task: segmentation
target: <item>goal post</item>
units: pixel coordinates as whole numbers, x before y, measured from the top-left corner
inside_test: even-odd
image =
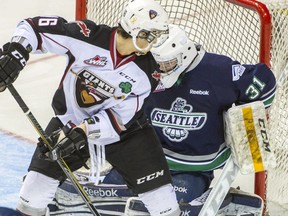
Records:
[[[277,78],[278,86],[273,104],[270,110],[269,129],[270,127],[270,143],[271,147],[275,152],[277,165],[276,169],[268,170],[266,176],[265,172],[255,174],[254,192],[261,196],[264,200],[268,202],[268,208],[272,215],[288,215],[288,165],[288,134],[288,35],[288,0],[156,0],[162,5],[169,14],[170,22],[182,26],[189,35],[190,39],[198,43],[202,44],[207,51],[227,55],[243,64],[255,64],[259,62],[264,63],[271,68]],[[76,0],[76,19],[81,20],[86,18],[94,21],[98,24],[106,24],[110,26],[117,26],[127,0]],[[273,214],[269,205],[270,201],[284,207],[283,214]]]
[[[87,13],[86,0],[76,0],[76,4],[75,19],[78,20],[86,19],[87,18],[86,15]]]
[[[271,17],[269,11],[266,6],[262,3],[254,0],[226,0],[226,1],[250,10],[257,12],[260,20],[260,30],[259,34],[260,38],[259,53],[259,62],[264,63],[268,66],[270,67],[270,56],[271,36]]]

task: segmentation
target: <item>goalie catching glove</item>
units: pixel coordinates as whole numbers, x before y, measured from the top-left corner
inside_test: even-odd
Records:
[[[41,138],[39,138],[39,142],[37,144],[41,153],[42,153],[42,157],[47,158],[53,161],[55,161],[61,158],[64,158],[70,155],[76,151],[78,151],[87,146],[88,146],[88,143],[86,133],[80,128],[70,123],[68,123],[60,130],[56,131],[50,135],[48,141],[51,146],[50,147],[45,144]]]
[[[3,52],[1,49],[0,56],[1,54],[0,61],[0,92],[4,91],[8,85],[12,84],[17,78],[21,70],[23,69],[27,62],[29,58],[29,53],[21,44],[14,42],[10,43],[6,43],[3,47]]]

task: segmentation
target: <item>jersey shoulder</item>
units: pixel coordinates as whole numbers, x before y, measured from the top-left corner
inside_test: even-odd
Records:
[[[159,80],[154,75],[160,72],[159,69],[159,68],[154,58],[151,53],[152,52],[148,52],[146,55],[142,55],[137,57],[134,61],[137,66],[145,73],[149,80],[152,86],[152,89],[155,89],[159,82]]]
[[[98,25],[91,20],[79,20],[68,22],[65,18],[57,16],[36,16],[36,17],[25,19],[30,25],[33,29],[37,37],[40,38],[40,34],[47,34],[60,35],[68,38],[73,38],[88,43],[96,45],[102,44],[102,46],[106,46],[109,44],[109,40],[106,40],[111,36],[112,28],[106,25]]]
[[[111,34],[113,30],[113,28],[103,24],[99,25],[94,22],[90,20],[83,20],[81,21],[75,21],[67,24],[68,26],[69,34],[75,38],[80,40],[94,45],[103,47],[104,46],[107,50],[109,47]]]

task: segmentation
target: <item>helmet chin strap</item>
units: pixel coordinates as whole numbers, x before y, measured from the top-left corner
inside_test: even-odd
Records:
[[[149,52],[153,44],[154,43],[150,43],[144,48],[140,48],[137,44],[136,37],[133,36],[132,39],[134,47],[139,51],[136,51],[135,54],[139,56],[140,55],[144,55],[148,52]]]

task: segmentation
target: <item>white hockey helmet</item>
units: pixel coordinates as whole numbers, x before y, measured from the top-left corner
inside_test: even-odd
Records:
[[[169,28],[169,36],[167,40],[161,45],[157,47],[151,49],[151,51],[160,68],[161,72],[160,80],[166,88],[171,88],[177,80],[180,74],[184,72],[193,62],[196,57],[197,57],[198,53],[194,42],[189,39],[184,29],[182,29],[178,26],[170,23]]]
[[[154,0],[129,0],[129,1],[124,10],[121,18],[120,23],[122,27],[128,34],[132,36],[134,46],[140,51],[144,52],[149,50],[152,45],[156,47],[164,42],[168,37],[169,28],[168,27],[169,18],[167,13],[161,5]],[[147,32],[147,40],[149,44],[146,48],[142,48],[138,47],[136,43],[136,39],[141,31]],[[156,44],[155,42],[154,38],[157,38]]]

